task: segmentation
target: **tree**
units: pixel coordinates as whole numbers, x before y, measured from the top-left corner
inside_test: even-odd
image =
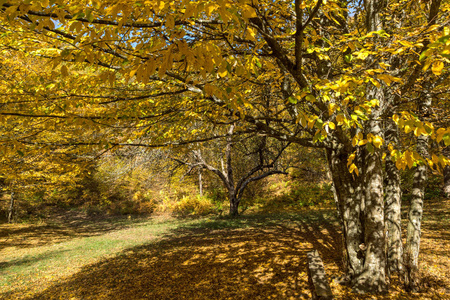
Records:
[[[450,167],[448,166],[446,166],[444,170],[444,191],[445,197],[450,198]]]
[[[217,160],[214,164],[208,163],[201,149],[192,150],[193,157],[192,162],[176,159],[175,160],[180,163],[189,166],[189,171],[195,168],[201,169],[203,168],[213,173],[219,177],[227,191],[230,208],[230,215],[235,216],[239,214],[239,206],[247,186],[252,182],[260,180],[275,174],[287,174],[287,170],[288,166],[281,167],[279,160],[284,151],[289,145],[289,143],[282,143],[277,148],[276,145],[269,145],[267,137],[256,138],[246,137],[241,137],[240,140],[233,140],[232,136],[235,125],[230,125],[226,141],[223,155],[220,159],[220,167],[217,167]],[[238,155],[236,154],[238,146],[242,148]],[[240,171],[238,165],[242,166]]]

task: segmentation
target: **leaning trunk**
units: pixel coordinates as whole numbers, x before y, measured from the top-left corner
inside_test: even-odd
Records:
[[[234,129],[234,124],[230,126],[228,134],[225,154],[226,158],[226,171],[227,187],[229,195],[230,207],[230,216],[238,216],[238,206],[239,204],[235,190],[234,175],[233,177],[232,159],[231,155],[232,149],[232,136]]]
[[[390,151],[387,152],[385,167],[385,221],[387,240],[387,268],[388,276],[395,273],[401,273],[402,269],[402,251],[403,253],[401,234],[401,198],[400,175],[398,170],[390,155]],[[393,147],[397,147],[399,143],[398,132],[398,128],[392,120],[388,120],[385,137],[386,144],[391,144]]]

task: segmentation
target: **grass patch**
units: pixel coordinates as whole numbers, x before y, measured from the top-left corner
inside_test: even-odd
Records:
[[[12,297],[11,293],[25,290],[30,293],[34,293],[40,290],[53,280],[73,274],[79,271],[83,266],[94,263],[102,259],[114,256],[126,249],[154,242],[161,239],[172,230],[183,224],[195,223],[197,220],[185,220],[170,218],[157,218],[139,222],[128,220],[118,219],[116,225],[120,225],[121,229],[113,230],[103,234],[101,228],[96,228],[99,232],[91,232],[95,236],[78,237],[74,234],[71,239],[65,241],[53,243],[49,240],[49,245],[21,248],[12,242],[12,247],[2,247],[1,253],[0,269],[1,273],[0,280],[0,292],[6,297]],[[8,239],[17,240],[23,239],[27,237],[10,235]]]

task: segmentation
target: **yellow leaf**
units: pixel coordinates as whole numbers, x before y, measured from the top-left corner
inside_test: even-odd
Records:
[[[297,116],[297,121],[295,122],[299,123],[300,121],[300,124],[304,127],[308,126],[307,125],[307,121],[308,121],[306,116],[302,113],[299,113],[298,118]]]
[[[392,82],[390,78],[391,77],[385,74],[380,74],[379,76],[378,74],[378,79],[382,80],[383,81],[389,86],[390,86],[391,82]]]
[[[445,46],[442,52],[441,53],[441,54],[445,54],[446,55],[450,54],[450,45],[446,45],[448,46]]]
[[[380,83],[376,80],[372,78],[370,78],[370,80],[377,88],[381,87]]]
[[[227,69],[224,68],[223,70],[219,70],[218,73],[221,78],[222,76],[222,78],[227,76],[228,74],[228,73]]]
[[[330,103],[329,106],[329,115],[331,115],[336,111],[337,107],[338,106],[334,103]]]
[[[213,95],[216,89],[213,85],[209,84],[206,84],[204,88],[205,94],[208,96]]]
[[[423,135],[421,134],[427,135],[427,133],[425,129],[423,128],[425,127],[416,127],[414,130],[414,135],[418,137],[418,136]]]
[[[162,1],[160,1],[159,4],[159,9],[160,11],[164,9],[166,4],[164,0]]]
[[[256,38],[255,37],[257,32],[256,31],[256,30],[250,27],[247,27],[247,38],[248,36],[250,40],[255,41],[256,41]]]
[[[19,6],[11,6],[5,10],[5,14],[7,15],[10,15],[17,11],[18,7]]]
[[[311,102],[315,102],[316,98],[313,96],[315,95],[309,94],[304,98],[308,101]]]
[[[395,162],[396,167],[398,167],[396,168],[400,170],[404,169],[404,167],[403,160],[401,159],[397,159]]]
[[[244,17],[245,18],[250,19],[248,18],[253,18],[257,16],[256,13],[256,11],[250,6],[245,6],[242,11],[242,13]]]
[[[441,142],[446,131],[444,128],[439,128],[436,132],[436,140],[438,143]]]
[[[411,126],[407,125],[405,125],[404,129],[405,133],[408,133],[414,130],[413,129]]]
[[[379,136],[375,136],[372,140],[372,143],[375,147],[380,148],[383,143],[383,139]]]
[[[358,144],[359,146],[363,146],[363,145],[367,144],[368,140],[366,139],[362,139],[364,140],[360,140]]]
[[[129,77],[132,78],[136,73],[138,69],[138,68],[131,70],[129,74]]]
[[[423,70],[423,71],[427,71],[431,64],[431,60],[427,60],[424,65]]]
[[[434,154],[432,154],[432,162],[435,162],[433,163],[438,164],[439,160],[439,158]]]
[[[412,153],[408,150],[404,153],[404,156],[407,164],[410,169],[413,167],[414,163],[414,161]]]
[[[392,119],[397,125],[399,121],[399,116],[396,114],[395,113],[392,117]]]
[[[334,130],[336,127],[334,123],[333,122],[329,122],[329,124],[328,124],[331,129]]]
[[[438,76],[441,75],[442,71],[444,67],[444,63],[441,61],[437,61],[439,62],[434,62],[432,66],[432,72],[436,75]]]
[[[351,173],[355,172],[358,177],[359,175],[359,171],[355,164],[351,164],[349,168],[349,172]]]
[[[354,154],[353,152],[348,158],[347,166],[348,166],[352,163],[356,156],[355,152]]]

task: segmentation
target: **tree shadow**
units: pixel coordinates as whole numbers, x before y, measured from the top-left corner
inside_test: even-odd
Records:
[[[78,213],[72,213],[68,212],[57,216],[49,220],[47,224],[36,225],[20,224],[0,224],[0,251],[28,248],[42,246],[69,240],[76,237],[84,237],[101,235],[106,233],[124,228],[131,225],[136,226],[137,223],[148,221],[148,218],[137,218],[130,220],[125,216],[99,216],[91,217]]]
[[[0,271],[1,271],[12,266],[18,267],[19,266],[30,266],[34,264],[35,262],[53,257],[59,255],[63,254],[62,253],[70,251],[71,250],[57,250],[53,251],[49,251],[37,255],[29,256],[19,259],[14,259],[7,262],[0,262]]]
[[[306,253],[314,248],[325,249],[330,252],[341,247],[335,243],[340,239],[330,237],[320,231],[327,227],[328,232],[338,233],[331,229],[334,225],[322,225],[310,220],[299,221],[302,217],[287,215],[274,218],[267,216],[248,216],[235,219],[217,219],[184,226],[170,232],[161,241],[127,250],[120,255],[83,268],[81,272],[51,286],[42,292],[34,295],[28,299],[160,299],[305,299],[310,298],[306,273]],[[332,261],[338,265],[339,261],[335,256]]]

